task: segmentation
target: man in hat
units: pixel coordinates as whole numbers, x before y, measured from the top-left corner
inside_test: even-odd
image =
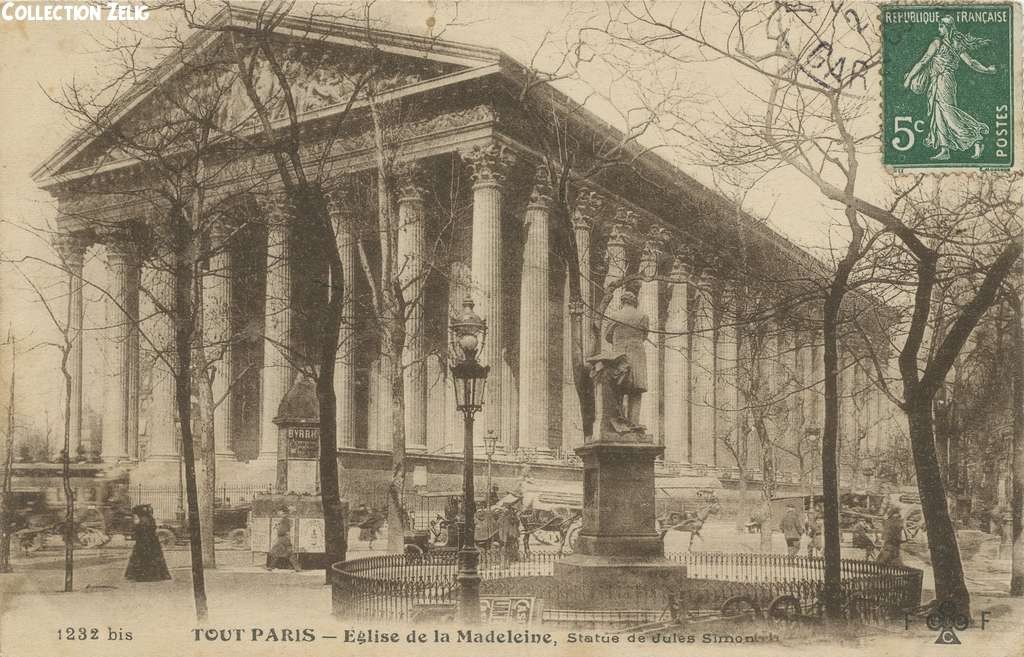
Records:
[[[605,340],[612,345],[612,351],[626,355],[629,370],[622,384],[625,402],[623,414],[634,426],[639,424],[642,393],[647,389],[646,359],[644,347],[649,327],[649,316],[638,309],[637,296],[631,291],[625,290],[621,292],[619,309],[609,317],[609,322],[605,331]]]
[[[780,522],[779,530],[783,533],[787,546],[787,552],[789,556],[797,556],[800,546],[800,540],[803,533],[803,527],[798,517],[794,506],[791,504],[786,506],[786,510]]]
[[[901,558],[901,545],[904,541],[903,532],[903,519],[899,508],[894,507],[889,510],[883,533],[883,545],[876,560],[880,563],[901,566],[903,565]]]

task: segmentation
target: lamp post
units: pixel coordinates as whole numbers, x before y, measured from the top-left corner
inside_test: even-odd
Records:
[[[489,502],[491,491],[491,481],[492,459],[498,442],[498,438],[493,429],[487,432],[483,439],[487,458],[486,498]]]
[[[467,296],[463,303],[462,312],[451,320],[450,351],[451,370],[457,409],[462,412],[464,419],[464,439],[463,502],[464,526],[461,545],[458,553],[459,569],[457,578],[460,588],[459,616],[461,621],[468,624],[478,623],[480,611],[479,592],[480,580],[477,567],[479,554],[475,544],[475,510],[473,436],[474,415],[483,406],[484,392],[489,366],[481,365],[477,360],[477,354],[483,350],[486,333],[486,322],[475,313],[472,299]]]

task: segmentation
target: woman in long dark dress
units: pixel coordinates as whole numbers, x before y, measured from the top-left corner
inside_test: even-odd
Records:
[[[156,532],[156,524],[152,514],[152,508],[148,505],[139,505],[132,508],[134,527],[134,546],[125,573],[125,578],[131,581],[147,582],[171,579]]]

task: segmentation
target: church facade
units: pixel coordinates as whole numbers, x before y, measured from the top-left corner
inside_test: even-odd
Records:
[[[407,454],[428,473],[446,469],[461,454],[462,428],[446,366],[449,318],[469,295],[488,325],[483,361],[490,366],[485,403],[476,423],[478,443],[488,431],[496,433],[498,463],[532,462],[568,479],[584,433],[573,375],[571,313],[584,312],[583,354],[605,348],[603,326],[625,290],[635,294],[650,326],[644,349],[647,377],[639,421],[665,450],[664,461],[734,480],[740,469],[757,474],[765,463],[758,430],[771,435],[770,457],[784,482],[813,481],[823,409],[820,320],[808,287],[822,274],[813,258],[667,161],[549,87],[526,94],[530,71],[496,50],[422,37],[305,21],[283,22],[276,34],[292,101],[275,100],[284,92],[269,65],[253,74],[277,131],[298,125],[304,159],[326,192],[346,282],[341,339],[334,379],[342,478],[355,462],[387,481],[393,426],[402,421]],[[159,485],[178,481],[180,453],[173,380],[168,371],[173,342],[174,278],[157,236],[165,207],[153,163],[88,130],[72,139],[36,171],[36,182],[59,201],[57,245],[69,277],[69,326],[77,337],[70,354],[72,435],[82,452],[129,471],[132,481]],[[325,266],[284,193],[270,155],[224,148],[207,165],[213,219],[203,227],[202,322],[211,360],[218,481],[228,483],[273,483],[280,449],[279,409],[285,396],[312,368],[317,341],[314,318],[324,304]],[[876,374],[852,345],[843,363],[843,434],[867,457],[886,453],[900,427],[894,407],[871,383]],[[97,442],[85,430],[86,391],[84,262],[102,259],[105,316],[102,428]],[[167,90],[199,79],[179,66],[118,104],[110,126],[131,126],[159,120]],[[386,262],[403,301],[404,351],[400,364],[385,357],[377,299]],[[355,89],[352,62],[371,62],[390,123],[385,147],[369,103],[348,103]],[[218,103],[216,121],[238,128],[256,120],[244,87],[228,82]],[[382,230],[378,167],[382,147],[393,153],[395,231]],[[199,60],[222,47],[227,33],[212,31],[188,45]],[[569,277],[579,268],[583,308],[571,308]],[[553,173],[570,158],[572,167],[565,190],[552,187]],[[402,368],[401,404],[396,401],[391,382],[394,367]],[[256,18],[238,11],[231,20],[250,26]]]

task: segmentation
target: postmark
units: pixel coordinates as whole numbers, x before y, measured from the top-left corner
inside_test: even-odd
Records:
[[[1018,142],[1020,138],[1018,123],[1020,83],[1017,73],[1016,33],[1019,17],[1012,4],[894,4],[881,6],[883,121],[881,134],[884,165],[897,170],[931,170],[935,171],[1009,169],[1019,166]]]

